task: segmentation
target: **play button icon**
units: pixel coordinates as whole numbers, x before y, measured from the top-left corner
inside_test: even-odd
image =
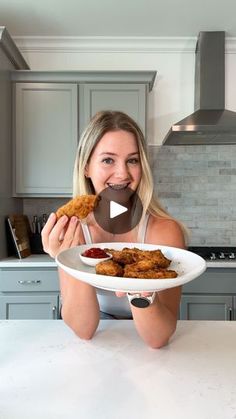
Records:
[[[139,222],[142,216],[142,204],[138,195],[138,194],[129,188],[121,189],[115,189],[108,187],[103,190],[99,195],[98,204],[94,211],[94,216],[96,221],[102,229],[110,233],[115,234],[123,234],[134,229]]]
[[[113,218],[118,216],[127,211],[128,211],[128,208],[125,207],[117,203],[118,202],[111,201],[110,204],[110,218]]]

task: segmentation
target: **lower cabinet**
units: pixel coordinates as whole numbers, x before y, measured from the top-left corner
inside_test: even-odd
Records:
[[[58,295],[5,295],[0,297],[0,318],[3,319],[57,319],[59,316],[59,312]]]
[[[183,295],[181,300],[180,315],[180,320],[233,320],[233,297],[229,296],[202,295]]]
[[[25,269],[8,268],[4,269],[0,269],[0,319],[58,319],[60,316],[60,296],[57,269],[44,269],[29,268]]]
[[[205,273],[198,278],[183,286],[183,290],[180,307],[179,320],[236,320],[236,268],[208,268]]]

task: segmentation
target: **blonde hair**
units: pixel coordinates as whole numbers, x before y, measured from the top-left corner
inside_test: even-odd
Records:
[[[147,156],[147,145],[141,130],[135,121],[125,113],[117,111],[101,111],[96,113],[82,133],[78,147],[74,168],[73,181],[73,196],[95,193],[90,179],[85,177],[85,169],[88,162],[94,149],[102,137],[108,132],[122,130],[133,134],[137,142],[142,172],[141,180],[137,190],[138,194],[143,206],[143,217],[148,212],[152,215],[174,220],[178,223],[186,236],[186,228],[179,221],[174,219],[162,206],[158,199],[154,195],[154,185],[151,171]]]

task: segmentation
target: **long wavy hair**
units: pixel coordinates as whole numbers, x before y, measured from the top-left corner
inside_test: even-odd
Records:
[[[170,215],[164,208],[156,196],[154,196],[154,186],[153,179],[147,155],[147,145],[142,132],[138,125],[131,117],[124,113],[119,111],[101,111],[95,114],[83,132],[80,139],[77,151],[74,168],[73,179],[73,196],[95,193],[91,180],[85,176],[85,169],[94,149],[102,137],[108,132],[122,130],[133,134],[137,142],[142,173],[142,177],[137,190],[138,194],[143,206],[143,217],[148,212],[152,215],[174,220],[179,224],[184,233],[185,237],[187,236],[187,230],[182,223],[170,216]]]

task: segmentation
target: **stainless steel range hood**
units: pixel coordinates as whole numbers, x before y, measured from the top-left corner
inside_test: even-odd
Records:
[[[195,72],[195,112],[173,125],[164,139],[163,145],[189,145],[212,144],[216,145],[225,144],[236,144],[236,113],[225,109],[225,32],[221,31],[215,32],[200,32],[196,47]]]

